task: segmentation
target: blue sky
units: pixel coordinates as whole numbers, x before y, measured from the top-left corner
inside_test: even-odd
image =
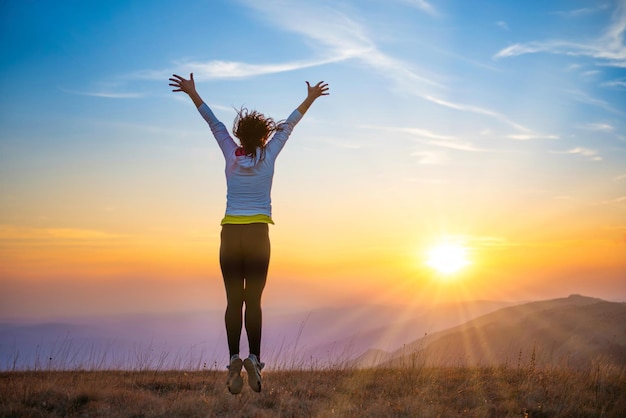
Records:
[[[14,243],[53,228],[119,237],[172,235],[186,241],[198,234],[209,241],[217,236],[214,226],[223,215],[225,193],[221,159],[206,126],[186,97],[171,92],[167,79],[173,72],[185,76],[194,71],[198,92],[229,127],[236,108],[244,105],[284,120],[306,95],[305,81],[328,81],[332,93],[314,104],[281,157],[274,185],[274,218],[287,226],[278,235],[284,247],[297,246],[297,233],[310,234],[314,251],[344,251],[348,240],[364,236],[371,251],[406,251],[407,244],[418,246],[431,229],[472,236],[473,242],[541,243],[583,239],[623,243],[626,226],[626,86],[626,1],[552,1],[546,2],[437,0],[287,1],[208,0],[179,3],[160,1],[4,1],[0,7],[0,90],[0,213],[7,258]],[[399,219],[405,226],[388,226]]]

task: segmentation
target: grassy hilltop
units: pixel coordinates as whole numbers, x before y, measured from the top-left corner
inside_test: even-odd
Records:
[[[226,371],[135,371],[51,371],[9,372],[0,374],[0,417],[78,416],[103,417],[381,417],[445,417],[456,416],[479,417],[621,417],[626,416],[626,372],[608,365],[598,364],[588,369],[538,369],[531,365],[505,368],[458,367],[454,368],[355,369],[274,371],[264,374],[264,389],[259,395],[246,387],[240,395],[230,395],[225,386]]]

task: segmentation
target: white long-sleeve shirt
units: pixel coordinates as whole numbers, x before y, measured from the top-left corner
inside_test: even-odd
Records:
[[[204,103],[197,109],[207,122],[225,158],[225,173],[227,185],[227,201],[225,213],[226,217],[265,215],[271,224],[271,190],[276,158],[283,148],[293,129],[303,116],[298,110],[294,110],[285,122],[281,124],[279,129],[266,144],[264,154],[258,150],[254,159],[244,155],[235,155],[239,147],[228,132],[224,124],[217,119],[209,107]]]

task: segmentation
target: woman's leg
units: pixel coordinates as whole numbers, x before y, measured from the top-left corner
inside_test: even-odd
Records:
[[[268,224],[252,224],[247,225],[245,237],[243,243],[245,250],[244,272],[245,280],[244,298],[245,304],[245,326],[248,339],[250,354],[254,354],[260,361],[260,350],[262,330],[262,317],[261,298],[266,282],[270,257],[270,243],[268,229]]]
[[[231,358],[234,354],[239,354],[242,323],[242,309],[244,301],[244,257],[241,244],[242,241],[240,225],[223,225],[221,233],[220,258],[220,265],[223,277],[226,292],[227,302],[227,306],[225,314],[225,323],[229,350]]]

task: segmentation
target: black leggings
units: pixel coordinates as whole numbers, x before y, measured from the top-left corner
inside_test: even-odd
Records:
[[[245,326],[249,347],[249,352],[256,355],[260,360],[260,352],[262,321],[261,298],[266,281],[270,256],[270,244],[268,230],[268,224],[259,223],[241,225],[231,224],[222,225],[220,253],[220,264],[225,286],[227,299],[227,306],[225,314],[225,322],[230,355],[239,354],[239,349],[243,318],[242,309],[245,301]]]

